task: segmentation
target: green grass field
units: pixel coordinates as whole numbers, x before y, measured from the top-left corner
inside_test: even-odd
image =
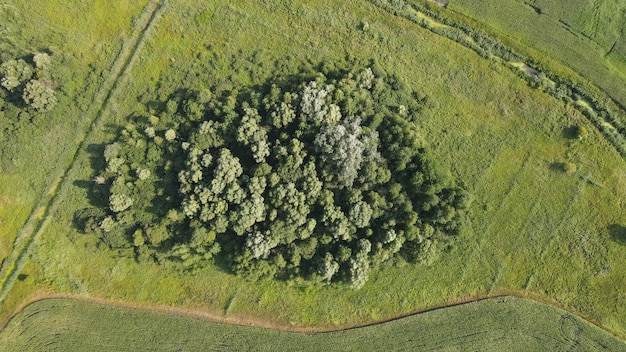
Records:
[[[540,61],[558,60],[594,83],[622,105],[626,105],[626,46],[624,42],[626,23],[626,3],[618,0],[603,1],[597,0],[579,0],[573,1],[551,0],[536,0],[530,1],[514,0],[498,1],[452,0],[449,4],[449,9],[467,16],[529,47],[537,49],[545,55]]]
[[[475,52],[366,2],[308,1],[237,1],[200,5],[190,0],[171,0],[145,38],[126,74],[120,79],[101,118],[87,138],[50,210],[47,225],[33,244],[22,273],[0,308],[0,316],[7,318],[31,292],[71,293],[117,300],[181,306],[231,318],[252,317],[281,325],[335,327],[367,323],[441,305],[463,297],[491,295],[501,291],[528,291],[554,301],[597,322],[615,333],[626,336],[626,268],[622,264],[626,247],[612,229],[626,224],[626,163],[596,129],[576,109],[530,87],[512,71],[499,63],[482,59]],[[252,283],[212,267],[189,273],[174,265],[139,264],[126,253],[115,253],[97,245],[98,239],[80,234],[71,226],[74,211],[90,206],[88,185],[102,163],[97,154],[129,116],[149,110],[144,106],[182,87],[223,87],[261,83],[277,66],[293,71],[304,61],[334,63],[348,56],[375,61],[425,96],[429,102],[418,124],[436,155],[475,196],[471,226],[459,236],[455,246],[431,266],[396,265],[377,270],[362,290],[331,286],[318,287],[271,281]],[[53,144],[49,155],[57,155],[55,148],[65,149],[65,161],[36,159],[43,171],[49,163],[58,168],[49,173],[22,168],[12,173],[3,169],[1,184],[0,213],[16,218],[1,225],[16,231],[26,220],[40,193],[45,193],[66,166],[78,134],[58,146],[44,136],[39,145]],[[94,47],[120,41],[131,27],[128,21],[109,28],[112,37],[96,37]],[[576,142],[566,132],[574,125],[585,126],[590,132],[585,141]],[[565,161],[576,163],[578,172],[568,176],[558,168]],[[60,120],[56,128],[68,134],[75,119]],[[65,105],[59,104],[58,111],[73,116],[69,92]],[[505,335],[503,331],[488,327],[487,335],[490,339]],[[39,186],[24,195],[20,192],[29,182]],[[427,339],[424,343],[437,343],[447,335]],[[124,13],[140,13],[142,6],[133,7]],[[27,45],[26,33],[14,41]],[[196,324],[193,320],[178,318],[181,324]],[[24,158],[32,158],[35,152],[24,150]],[[261,339],[237,333],[240,339]],[[5,241],[5,253],[10,251],[10,240]],[[255,330],[268,337],[275,332]],[[39,46],[53,40],[43,37]],[[86,33],[78,24],[75,33]],[[97,332],[85,333],[97,340]],[[229,343],[241,342],[230,335]],[[578,332],[577,325],[566,327]]]
[[[0,169],[0,262],[10,254],[19,231],[25,224],[32,212],[36,214],[23,230],[32,231],[41,212],[43,205],[67,166],[95,114],[90,108],[96,96],[102,88],[106,74],[115,59],[132,27],[132,18],[140,13],[147,1],[136,1],[131,4],[121,4],[112,5],[105,1],[92,1],[71,5],[58,1],[48,1],[42,4],[17,1],[4,1],[0,6],[0,18],[3,32],[0,49],[3,59],[17,57],[39,50],[48,50],[52,52],[55,79],[60,87],[58,95],[59,104],[56,108],[31,124],[23,124],[15,131],[4,130],[15,123],[8,116],[0,115],[2,143]]]
[[[601,350],[626,351],[626,343],[580,318],[554,307],[529,300],[509,297],[500,297],[431,311],[384,323],[340,331],[320,333],[298,333],[209,322],[196,318],[139,309],[121,308],[69,299],[48,299],[31,304],[13,318],[0,334],[0,344],[11,351],[72,350],[109,351],[130,351],[145,350],[147,346],[156,351],[239,351],[248,350],[261,351],[294,350],[301,351],[428,350],[473,351],[549,351],[566,350],[591,351]]]

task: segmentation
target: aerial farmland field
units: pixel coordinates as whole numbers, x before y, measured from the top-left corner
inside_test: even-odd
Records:
[[[200,317],[178,313],[115,307],[69,299],[49,299],[32,304],[19,313],[0,334],[0,343],[11,350],[27,351],[36,350],[67,350],[86,349],[108,351],[132,351],[150,349],[156,346],[163,350],[253,350],[260,351],[291,350],[311,351],[328,350],[356,351],[371,350],[452,350],[515,351],[544,350],[624,350],[623,342],[580,318],[556,308],[529,300],[510,297],[500,297],[431,311],[379,324],[339,331],[317,333],[285,331],[265,328],[209,322]]]
[[[0,80],[0,158],[0,316],[5,323],[0,342],[12,350],[45,350],[50,342],[63,351],[99,346],[104,350],[176,349],[163,340],[177,341],[181,350],[300,347],[304,350],[319,346],[342,350],[385,349],[535,350],[568,348],[626,350],[626,267],[622,264],[626,249],[626,131],[623,17],[602,22],[607,13],[625,13],[621,2],[579,1],[575,11],[558,1],[500,2],[495,6],[464,0],[450,1],[446,9],[428,1],[258,1],[204,2],[177,0],[124,3],[45,1],[43,6],[8,0],[0,5]],[[272,330],[335,331],[310,335]]]

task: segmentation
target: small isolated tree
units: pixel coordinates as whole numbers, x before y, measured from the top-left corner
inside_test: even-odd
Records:
[[[53,108],[57,102],[54,91],[47,82],[39,80],[32,80],[26,84],[22,97],[25,103],[26,103],[39,112],[47,111]]]
[[[583,126],[576,126],[575,131],[575,137],[580,140],[584,140],[588,135],[588,133],[587,129]]]
[[[577,171],[577,167],[576,164],[570,162],[566,162],[564,163],[563,164],[563,170],[565,171],[567,175],[571,175],[575,173]]]

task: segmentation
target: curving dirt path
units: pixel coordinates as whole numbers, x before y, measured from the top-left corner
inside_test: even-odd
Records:
[[[32,243],[44,229],[50,217],[50,210],[54,207],[58,192],[67,186],[69,172],[73,169],[80,152],[85,147],[85,143],[90,133],[98,126],[103,114],[109,108],[112,96],[116,93],[119,83],[132,65],[133,61],[145,38],[146,34],[161,12],[165,4],[165,0],[151,0],[144,8],[141,14],[136,19],[133,31],[129,39],[124,42],[121,50],[113,64],[107,77],[92,101],[91,107],[85,115],[92,122],[78,143],[70,163],[64,171],[51,186],[45,197],[34,207],[26,223],[19,231],[13,246],[13,250],[3,262],[0,271],[0,306],[2,304],[24,264],[24,260]]]
[[[623,340],[626,338],[613,331],[609,330],[598,321],[590,317],[563,306],[557,302],[531,292],[497,289],[487,294],[459,297],[448,301],[442,304],[418,310],[408,313],[399,314],[382,320],[369,321],[359,324],[351,324],[335,326],[326,325],[314,326],[295,326],[250,315],[238,314],[231,314],[227,317],[209,310],[194,308],[175,307],[161,304],[141,303],[70,294],[37,293],[25,299],[10,317],[0,325],[0,331],[4,330],[11,320],[31,304],[49,299],[71,299],[113,307],[120,308],[146,310],[188,318],[200,319],[208,322],[267,329],[288,332],[311,334],[342,331],[356,329],[385,323],[420,314],[475,302],[497,298],[514,297],[528,299],[559,308],[590,323]]]

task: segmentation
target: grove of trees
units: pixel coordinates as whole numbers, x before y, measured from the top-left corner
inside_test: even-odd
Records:
[[[138,261],[178,262],[189,269],[216,264],[225,266],[234,273],[318,282],[345,282],[358,289],[367,281],[371,268],[391,260],[403,260],[415,263],[430,263],[464,222],[471,198],[467,191],[456,185],[433,157],[417,128],[424,101],[396,78],[381,71],[365,68],[277,78],[266,85],[216,93],[208,90],[187,91],[160,103],[159,112],[134,118],[104,150],[105,167],[96,177],[94,187],[107,199],[108,207],[84,209],[76,214],[83,231],[96,234],[111,248],[133,247]]]

